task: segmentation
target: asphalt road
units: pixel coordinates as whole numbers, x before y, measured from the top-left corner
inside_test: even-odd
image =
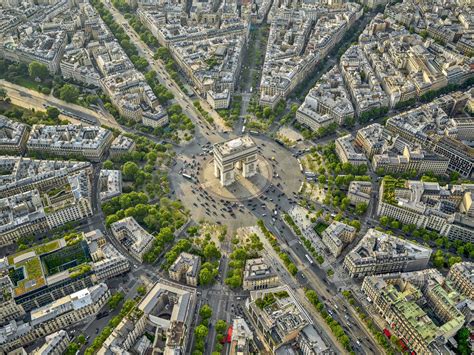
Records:
[[[0,82],[0,87],[4,88],[7,92],[8,97],[10,98],[13,104],[30,109],[45,111],[48,106],[58,107],[65,116],[69,116],[84,123],[96,125],[99,124],[103,124],[118,129],[123,130],[121,126],[113,119],[113,117],[99,110],[95,111],[72,103],[68,103],[62,100],[58,99],[51,95],[46,95],[30,89],[9,82],[2,79]]]

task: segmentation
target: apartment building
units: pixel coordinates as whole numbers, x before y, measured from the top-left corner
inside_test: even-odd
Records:
[[[301,350],[303,355],[328,355],[332,353],[332,350],[325,342],[316,328],[313,324],[309,324],[303,328],[296,338],[296,343]]]
[[[111,131],[96,126],[70,125],[53,126],[37,125],[33,126],[31,133],[27,142],[27,150],[36,152],[69,157],[74,156],[82,157],[92,161],[100,161],[104,158],[113,139],[113,135]]]
[[[101,79],[101,86],[104,91],[109,96],[121,115],[129,119],[139,122],[143,122],[143,114],[148,113],[147,118],[158,122],[159,120],[166,111],[160,106],[158,99],[151,88],[146,81],[143,74],[134,69],[113,73]]]
[[[449,159],[448,170],[451,171],[457,172],[462,176],[469,178],[474,176],[474,149],[461,142],[450,137],[442,136],[431,137],[428,143],[428,146],[433,152]]]
[[[306,311],[297,300],[294,295],[292,290],[286,285],[268,289],[251,291],[250,294],[250,300],[246,304],[250,319],[254,325],[260,337],[270,349],[274,350],[283,344],[294,340],[305,326],[312,323],[311,319]],[[263,301],[264,296],[268,301],[264,306]]]
[[[8,276],[2,276],[0,279],[0,325],[11,320],[20,318],[25,315],[25,311],[22,306],[16,303],[14,297],[15,295],[13,291],[13,284]]]
[[[133,217],[127,217],[110,225],[112,234],[123,246],[137,261],[142,262],[145,254],[153,247],[154,237],[150,234],[142,227],[136,221]]]
[[[114,197],[119,196],[122,192],[122,174],[120,170],[113,170],[101,169],[99,176],[99,184],[100,192],[99,194],[101,202],[107,201]]]
[[[406,28],[395,23],[390,19],[385,19],[381,13],[372,22],[384,22],[385,26],[378,26],[377,30],[365,33],[363,48],[368,59],[389,98],[391,107],[429,92],[438,90],[452,83],[460,84],[472,76],[469,58],[445,46],[440,45],[434,41],[427,41],[417,34],[409,32]],[[436,61],[436,67],[430,64]],[[428,26],[428,33],[433,28]]]
[[[450,269],[448,273],[446,278],[453,286],[457,291],[469,299],[474,299],[474,263],[470,262],[461,262],[453,265]]]
[[[322,233],[322,241],[333,255],[334,257],[338,257],[341,253],[345,245],[350,243],[354,240],[357,231],[356,228],[341,222],[333,221]]]
[[[226,109],[229,107],[230,103],[231,96],[229,91],[227,89],[222,92],[218,93],[211,90],[207,92],[207,96],[206,97],[207,101],[212,108],[217,110],[220,109]]]
[[[45,338],[46,342],[40,347],[34,350],[33,351],[33,355],[62,355],[67,350],[70,340],[68,333],[64,330],[58,330],[60,331],[47,335]]]
[[[458,239],[471,243],[474,239],[473,225],[468,216],[472,215],[470,199],[474,187],[470,184],[447,186],[441,186],[437,183],[430,183],[419,181],[396,180],[389,177],[385,177],[380,187],[379,203],[377,210],[378,216],[385,215],[398,220],[405,224],[413,224],[418,227],[431,229],[436,231],[452,240]]]
[[[93,64],[91,52],[86,47],[88,36],[84,30],[80,29],[72,35],[70,43],[65,46],[64,53],[60,62],[60,68],[63,78],[67,79],[71,79],[84,84],[99,87],[100,83],[100,74],[95,68]]]
[[[106,241],[105,237],[100,230],[95,230],[87,233],[83,233],[83,236],[87,243],[89,253],[93,261],[92,268],[94,275],[94,279],[98,282],[102,282],[108,279],[124,274],[130,270],[131,266],[129,260],[123,255],[111,244]]]
[[[457,139],[457,134],[452,131],[453,123],[447,113],[454,114],[467,103],[468,97],[456,91],[455,93],[441,97],[428,104],[392,117],[387,120],[386,127],[392,134],[414,144],[418,144],[423,148],[435,154],[439,155],[448,159],[448,172],[452,171],[457,172],[464,177],[471,177],[474,172],[474,154],[472,148]],[[469,131],[465,132],[469,137]],[[444,136],[441,132],[445,132]]]
[[[463,299],[444,279],[442,275],[435,269],[429,269],[421,271],[374,276],[367,276],[363,281],[362,290],[386,323],[387,333],[396,335],[410,351],[419,354],[437,354],[449,352],[445,345],[449,338],[453,337],[465,322],[465,316],[458,310],[457,306]]]
[[[142,124],[153,128],[163,127],[169,123],[169,118],[167,113],[166,110],[162,109],[160,111],[152,112],[144,112],[142,115]]]
[[[69,177],[82,172],[89,177],[92,175],[92,166],[90,162],[69,161],[32,159],[27,157],[0,156],[0,168],[3,173],[0,177],[0,198],[3,198],[29,191],[35,189],[41,192],[44,192],[49,190],[69,183]]]
[[[242,286],[244,290],[251,290],[265,289],[275,287],[279,285],[280,283],[279,277],[270,265],[267,264],[263,258],[256,258],[252,259],[247,259],[245,266],[243,280],[243,284]]]
[[[450,119],[444,131],[446,135],[460,141],[469,141],[474,140],[474,119],[470,117],[456,117]]]
[[[353,165],[362,165],[367,164],[367,160],[364,154],[357,151],[354,145],[354,137],[350,134],[340,137],[335,140],[335,147],[336,153],[342,163],[349,163]]]
[[[113,158],[121,156],[125,154],[130,153],[135,149],[136,145],[136,144],[133,139],[132,139],[122,134],[118,136],[113,140],[109,150],[110,157]]]
[[[32,190],[24,193],[1,199],[0,204],[2,212],[2,223],[0,226],[0,244],[5,245],[12,244],[19,238],[24,235],[28,235],[48,228],[46,217],[38,190]]]
[[[318,81],[314,87],[310,90],[303,103],[298,109],[296,113],[296,120],[300,123],[310,128],[311,130],[316,131],[320,128],[325,127],[333,123],[340,125],[344,124],[346,120],[354,117],[354,110],[349,95],[345,89],[342,77],[337,66],[335,66]]]
[[[294,89],[300,83],[310,74],[318,63],[325,57],[351,26],[362,14],[360,5],[353,3],[346,3],[336,7],[319,3],[313,7],[307,3],[305,8],[294,9],[284,2],[273,5],[270,18],[271,24],[260,85],[260,104],[273,107],[281,100],[286,98]],[[300,119],[304,119],[304,115],[300,115]],[[312,122],[308,118],[306,122]]]
[[[340,69],[346,85],[351,96],[354,106],[356,115],[359,116],[368,111],[381,108],[388,107],[389,101],[387,96],[381,86],[381,84],[371,66],[361,46],[359,45],[350,46],[340,59]]]
[[[348,189],[347,196],[350,200],[352,205],[356,205],[360,203],[364,203],[369,204],[371,197],[372,187],[372,183],[368,181],[351,181]]]
[[[13,320],[5,326],[0,329],[0,348],[4,351],[9,351],[30,344],[40,337],[47,335],[72,326],[77,323],[85,320],[96,314],[107,301],[110,295],[107,285],[102,283],[79,291],[67,296],[61,298],[43,307],[32,310],[30,314],[30,320],[24,323]]]
[[[366,155],[370,161],[375,154],[380,154],[386,147],[387,139],[387,135],[384,131],[384,127],[378,123],[374,123],[358,130],[356,135],[355,144],[359,146]]]
[[[184,281],[188,285],[197,287],[198,283],[198,280],[201,261],[199,256],[184,252],[183,251],[173,263],[168,270],[170,278],[175,281],[180,282]]]
[[[2,42],[2,46],[0,50],[0,55],[4,58],[16,62],[20,62],[28,64],[34,61],[45,65],[51,74],[59,73],[60,61],[67,43],[67,34],[65,30],[59,29],[46,29],[42,31],[38,29],[32,29],[30,26],[30,31],[26,30],[18,36],[10,36]]]
[[[2,206],[0,230],[0,245],[7,245],[13,243],[22,236],[32,234],[36,232],[53,229],[68,222],[82,219],[92,215],[90,183],[89,177],[83,172],[79,172],[78,174],[68,177],[68,182],[60,187],[53,188],[41,193],[36,189],[14,195],[0,199],[0,206]]]
[[[232,334],[230,350],[230,355],[239,355],[248,354],[250,351],[250,342],[253,338],[253,333],[248,326],[246,322],[243,318],[234,318],[232,324]]]
[[[366,234],[360,241],[357,246],[346,255],[343,265],[348,272],[350,277],[355,278],[360,278],[371,275],[398,272],[414,271],[426,268],[433,250],[413,243],[378,231],[374,229],[369,229]]]
[[[122,320],[116,328],[106,340],[98,351],[98,355],[105,355],[114,352],[127,352],[136,347],[145,333],[151,333],[156,338],[164,341],[156,341],[148,348],[143,349],[143,354],[148,350],[166,354],[186,353],[190,335],[193,330],[191,326],[196,305],[197,297],[195,288],[185,286],[162,279],[156,283],[139,304],[135,312]]]
[[[13,121],[2,115],[0,115],[0,152],[4,154],[6,153],[11,154],[22,154],[26,147],[26,142],[28,138],[29,130],[28,126],[24,124],[17,122]]]
[[[443,175],[447,173],[449,165],[449,159],[440,155],[431,153],[418,147],[415,149],[411,149],[406,145],[401,155],[388,153],[374,155],[372,159],[372,166],[375,171],[380,170],[387,174],[401,174],[409,172],[416,172],[417,175],[423,174],[429,172],[438,175]]]
[[[234,91],[239,75],[242,63],[242,55],[249,36],[250,24],[245,16],[238,16],[233,8],[222,3],[218,12],[213,11],[210,3],[194,3],[184,21],[181,17],[181,6],[169,5],[165,7],[155,8],[142,7],[136,12],[144,24],[152,33],[162,46],[168,48],[171,55],[175,60],[184,74],[188,77],[196,91],[209,102],[213,109],[228,108],[231,95]]]

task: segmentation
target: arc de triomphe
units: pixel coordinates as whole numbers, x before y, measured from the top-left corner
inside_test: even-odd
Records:
[[[256,174],[257,170],[257,156],[258,152],[257,145],[250,136],[247,135],[219,143],[214,144],[213,150],[214,154],[214,174],[216,178],[219,178],[222,186],[227,186],[232,184],[235,180],[235,175],[234,166],[242,170],[242,174],[244,178],[248,178]]]

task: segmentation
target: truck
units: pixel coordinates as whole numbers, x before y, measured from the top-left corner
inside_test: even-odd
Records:
[[[185,173],[181,173],[183,174],[181,175],[187,179],[192,181],[193,180],[192,176],[189,175]]]

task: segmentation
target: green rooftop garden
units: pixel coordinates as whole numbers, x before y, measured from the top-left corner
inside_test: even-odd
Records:
[[[320,221],[316,223],[313,228],[316,233],[321,236],[324,231],[328,226],[329,225],[323,222]]]
[[[262,298],[260,298],[255,301],[256,305],[262,310],[267,307],[273,304],[276,300],[273,294],[274,293],[268,293]]]
[[[61,244],[60,245],[60,240],[55,240],[53,241],[32,247],[19,252],[8,256],[8,261],[9,265],[13,265],[14,263],[14,259],[29,252],[34,251],[37,256],[41,255],[42,254],[48,253],[57,249],[60,248]]]
[[[268,293],[262,298],[256,299],[255,303],[262,310],[267,307],[270,306],[275,303],[277,298],[280,299],[286,298],[289,296],[288,292],[283,290],[283,291],[276,292],[272,293]]]
[[[22,262],[15,265],[15,268],[11,269],[9,274],[16,287],[15,288],[15,295],[18,296],[23,294],[31,290],[44,286],[46,282],[40,262],[39,257],[35,256],[23,262]]]
[[[65,247],[55,252],[41,257],[41,260],[44,267],[47,275],[52,275],[75,267],[88,262],[92,260],[88,249],[87,244],[84,240],[75,244],[65,246]]]
[[[13,267],[9,271],[10,278],[15,286],[15,295],[18,296],[30,291],[41,287],[45,285],[46,281],[40,258],[41,255],[49,253],[61,248],[61,239],[60,239],[32,247],[8,256],[8,264]],[[15,263],[14,260],[29,253],[33,253],[32,256],[27,259]]]
[[[92,266],[88,264],[82,264],[68,270],[70,274],[69,275],[70,278],[75,278],[80,276],[92,270]]]
[[[398,178],[394,178],[390,176],[385,176],[382,181],[383,185],[383,202],[385,202],[391,204],[397,204],[397,201],[395,197],[395,190],[405,188],[406,184],[406,180],[404,179]]]

